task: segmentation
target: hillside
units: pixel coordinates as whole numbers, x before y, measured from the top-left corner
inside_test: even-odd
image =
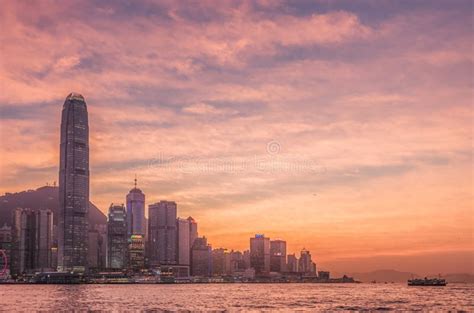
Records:
[[[13,210],[18,207],[37,209],[43,208],[52,209],[54,213],[54,224],[57,225],[59,202],[58,196],[60,188],[51,186],[44,186],[35,190],[31,190],[14,193],[8,193],[0,197],[0,226],[5,223],[9,225],[11,224]],[[106,216],[93,204],[89,201],[89,222],[91,227],[97,224],[106,224]]]

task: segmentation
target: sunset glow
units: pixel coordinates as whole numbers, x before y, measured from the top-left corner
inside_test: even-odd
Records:
[[[288,241],[288,253],[310,250],[316,263],[323,269],[361,271],[385,268],[432,273],[445,272],[473,272],[473,94],[472,1],[443,1],[423,2],[399,1],[362,2],[342,1],[190,1],[95,1],[43,1],[33,2],[1,1],[0,19],[0,194],[32,189],[58,181],[59,147],[61,107],[67,95],[73,91],[84,95],[89,115],[90,139],[90,200],[106,213],[111,203],[123,203],[137,176],[139,188],[146,194],[146,205],[163,200],[176,201],[180,218],[191,216],[199,223],[199,235],[205,235],[214,248],[248,250],[249,238],[258,233]]]

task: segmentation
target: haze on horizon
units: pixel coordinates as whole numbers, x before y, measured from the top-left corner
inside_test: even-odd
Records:
[[[473,98],[472,1],[196,1],[6,1],[0,3],[0,193],[32,189],[58,180],[60,111],[65,98],[72,91],[82,93],[88,105],[90,130],[91,200],[105,213],[111,203],[123,203],[136,173],[139,187],[145,192],[147,205],[163,199],[177,201],[179,217],[193,216],[198,222],[200,235],[207,235],[214,248],[247,249],[250,237],[257,233],[287,240],[290,254],[308,248],[319,266],[345,272],[390,268],[423,273],[473,272],[473,207],[472,108]]]

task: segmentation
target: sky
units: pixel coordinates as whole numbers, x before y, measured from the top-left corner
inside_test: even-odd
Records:
[[[0,193],[33,189],[58,180],[60,120],[62,104],[71,91],[83,94],[88,106],[90,134],[90,200],[106,213],[111,203],[123,203],[136,175],[149,205],[160,200],[177,201],[179,217],[193,216],[198,223],[199,235],[205,235],[214,248],[248,249],[250,237],[257,233],[287,240],[289,252],[298,254],[302,247],[310,250],[319,268],[342,271],[363,271],[388,268],[418,272],[473,272],[473,50],[472,1],[106,1],[24,1],[0,0]]]

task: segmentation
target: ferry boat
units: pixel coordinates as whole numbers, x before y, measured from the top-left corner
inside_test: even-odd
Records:
[[[437,278],[429,278],[425,277],[424,279],[412,279],[408,280],[408,286],[445,286],[448,284],[447,283],[445,279]]]

